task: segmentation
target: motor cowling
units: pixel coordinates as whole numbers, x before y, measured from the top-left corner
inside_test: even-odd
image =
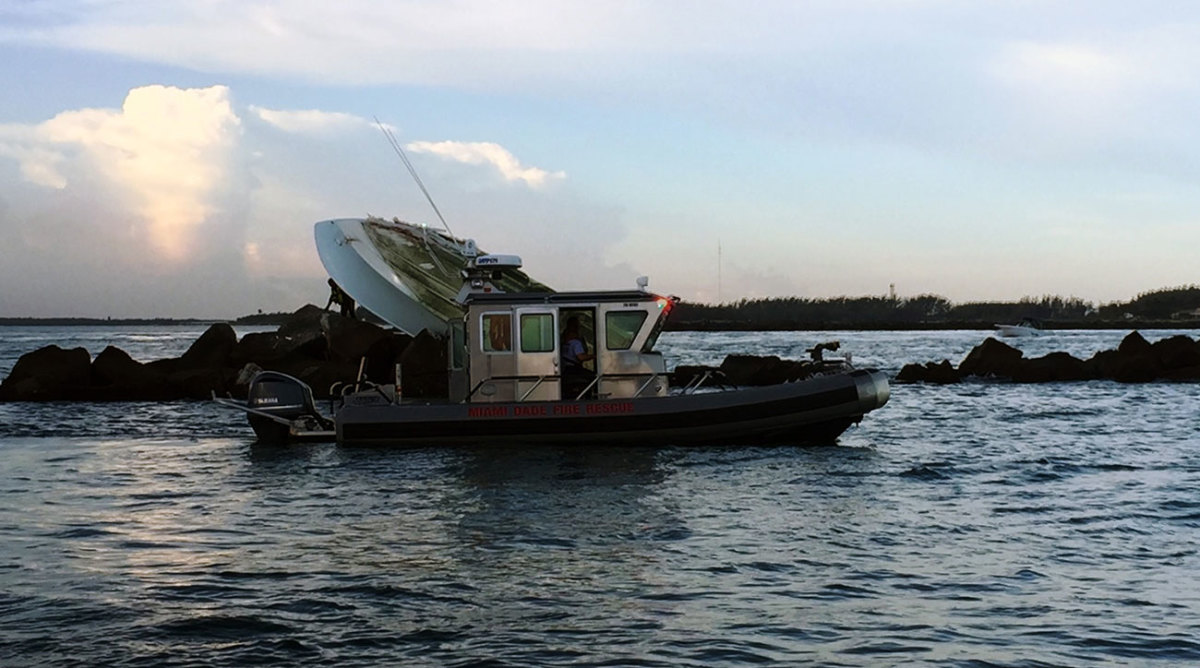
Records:
[[[307,384],[292,376],[276,371],[264,371],[255,375],[248,386],[246,406],[254,412],[249,412],[249,421],[261,443],[282,443],[287,441],[291,434],[293,425],[306,429],[333,429],[332,423],[320,413],[316,406],[312,390]],[[287,421],[274,420],[262,413]]]

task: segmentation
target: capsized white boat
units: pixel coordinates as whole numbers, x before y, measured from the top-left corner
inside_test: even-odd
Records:
[[[390,222],[374,216],[363,219],[347,218],[322,221],[315,225],[314,234],[319,257],[329,274],[343,290],[365,308],[393,326],[413,336],[424,329],[439,335],[446,335],[449,321],[461,319],[464,309],[458,298],[462,285],[462,273],[475,258],[483,254],[472,239],[461,239],[439,230],[394,219]],[[517,268],[511,268],[495,281],[497,289],[516,292],[552,292],[549,287],[531,278]]]

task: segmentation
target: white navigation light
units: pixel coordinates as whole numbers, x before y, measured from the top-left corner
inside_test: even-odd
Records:
[[[649,282],[648,276],[641,276],[636,279],[637,286],[640,291],[645,292],[648,286]]]
[[[475,266],[479,268],[516,269],[522,267],[522,261],[520,257],[516,255],[489,254],[476,257],[474,261]]]

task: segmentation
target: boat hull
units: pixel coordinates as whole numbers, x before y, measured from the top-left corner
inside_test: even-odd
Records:
[[[347,294],[369,311],[391,325],[413,336],[425,329],[436,335],[446,335],[449,321],[461,320],[465,311],[457,299],[468,258],[459,246],[469,243],[442,233],[399,221],[389,222],[378,219],[345,219],[322,220],[314,225],[314,235],[319,258],[329,274]],[[497,287],[504,291],[551,292],[550,288],[517,270],[508,270]]]
[[[560,443],[634,445],[692,445],[817,444],[832,443],[845,429],[888,401],[889,391],[886,375],[875,370],[861,370],[773,386],[672,396],[571,402],[517,402],[474,404],[390,404],[365,394],[360,404],[351,396],[335,417],[337,440],[348,445],[417,446],[453,443]]]
[[[1021,337],[1038,336],[1043,332],[1037,327],[1032,325],[1022,324],[995,324],[995,329],[997,334],[1002,337]]]

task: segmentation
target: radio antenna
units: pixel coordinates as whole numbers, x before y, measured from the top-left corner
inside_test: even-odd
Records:
[[[376,116],[374,119],[394,150],[403,162],[410,174],[429,203],[443,226],[453,237],[453,232],[444,218],[418,173],[400,144],[396,139],[393,133]]]

